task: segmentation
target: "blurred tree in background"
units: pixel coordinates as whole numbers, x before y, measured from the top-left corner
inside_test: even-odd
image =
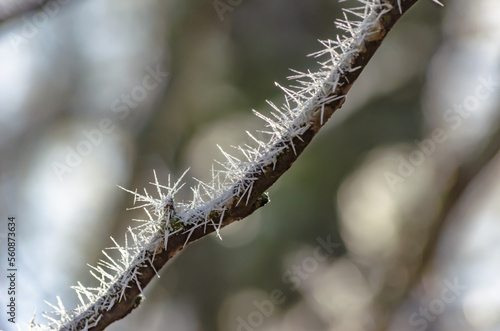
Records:
[[[270,190],[271,202],[248,219],[223,229],[221,242],[214,234],[192,245],[170,262],[146,290],[146,300],[129,317],[110,326],[109,330],[412,330],[498,330],[500,326],[500,281],[499,216],[498,101],[500,45],[499,3],[493,0],[456,0],[441,8],[430,1],[420,1],[395,27],[349,94],[346,103],[293,166]],[[153,180],[153,168],[164,182],[168,174],[179,175],[189,166],[191,176],[207,180],[213,159],[221,159],[216,143],[225,148],[247,142],[246,130],[263,129],[263,123],[252,114],[251,109],[267,111],[266,99],[278,104],[284,99],[274,80],[285,86],[290,67],[299,70],[315,69],[315,61],[305,56],[322,48],[316,40],[335,37],[334,19],[342,16],[338,1],[243,1],[222,12],[217,1],[87,1],[63,2],[4,22],[0,27],[0,181],[2,223],[10,214],[19,218],[19,322],[28,322],[35,309],[39,312],[51,309],[43,303],[60,295],[68,308],[78,303],[70,285],[95,283],[85,263],[96,264],[104,247],[114,246],[109,235],[120,240],[133,218],[143,218],[142,211],[126,210],[134,201],[116,185],[140,190]],[[10,330],[11,325],[1,318],[0,329]]]

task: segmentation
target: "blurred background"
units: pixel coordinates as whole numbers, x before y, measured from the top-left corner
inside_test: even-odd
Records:
[[[428,0],[422,0],[397,24],[349,94],[346,102],[293,166],[270,190],[271,202],[249,218],[222,230],[222,241],[213,234],[191,245],[166,265],[145,291],[146,299],[130,316],[111,325],[108,330],[351,330],[500,330],[500,170],[498,121],[500,44],[499,2],[495,0],[451,0],[442,8]],[[130,211],[134,198],[117,187],[152,189],[153,168],[164,182],[170,172],[175,178],[190,166],[189,176],[207,180],[214,159],[222,159],[216,143],[229,150],[231,146],[250,142],[244,131],[265,128],[250,110],[270,111],[264,100],[280,103],[284,99],[274,80],[285,86],[291,69],[314,70],[319,65],[306,55],[322,49],[317,40],[336,37],[334,19],[342,17],[341,6],[358,6],[357,2],[281,0],[275,1],[98,1],[51,1],[44,9],[7,19],[12,0],[0,4],[0,227],[2,273],[6,272],[7,216],[17,217],[18,286],[18,321],[23,331],[36,311],[36,322],[47,322],[40,313],[52,310],[43,300],[55,303],[58,295],[69,310],[79,303],[70,285],[98,285],[87,270],[102,258],[102,248],[113,246],[110,235],[123,244],[126,228],[145,215],[139,210]],[[15,330],[2,308],[0,330]],[[6,276],[1,277],[1,307],[7,303]],[[177,197],[189,199],[189,189]]]

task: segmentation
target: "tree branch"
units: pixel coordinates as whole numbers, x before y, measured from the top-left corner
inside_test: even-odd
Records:
[[[32,11],[34,11],[42,8],[45,4],[55,0],[28,0],[18,1],[12,0],[0,4],[0,23],[4,23],[6,21],[17,17]]]
[[[160,218],[164,227],[151,237],[124,272],[114,278],[100,269],[103,278],[112,278],[112,284],[106,284],[107,290],[96,300],[86,305],[78,314],[66,312],[61,303],[57,312],[61,316],[59,321],[52,319],[59,330],[102,330],[111,323],[128,315],[140,302],[140,294],[161,268],[186,245],[236,221],[243,219],[268,202],[266,190],[274,184],[292,165],[334,112],[343,105],[346,95],[386,36],[400,17],[419,0],[374,0],[361,2],[366,7],[346,12],[363,17],[361,22],[338,21],[338,26],[351,34],[347,37],[322,42],[326,49],[315,55],[329,55],[330,59],[321,64],[323,70],[317,73],[299,74],[295,77],[304,87],[298,92],[283,88],[287,96],[286,113],[273,106],[281,115],[279,122],[274,122],[260,114],[274,130],[269,143],[258,142],[260,147],[242,152],[252,161],[247,162],[245,170],[234,182],[230,188],[208,203],[201,204],[196,208],[182,214],[176,214],[170,201],[172,191],[176,192],[176,185],[167,188],[170,193],[160,201],[164,210]],[[237,168],[227,167],[224,173],[240,171],[242,162]],[[141,196],[135,193],[139,200],[148,201],[152,199],[149,195]],[[295,109],[288,108],[288,100],[296,103]],[[256,160],[246,154],[258,153]],[[85,288],[79,291],[92,298]],[[311,79],[310,83],[303,84],[303,78]],[[158,204],[148,203],[153,206],[158,210]],[[233,160],[230,156],[226,156],[231,164]],[[158,189],[162,186],[156,183]]]

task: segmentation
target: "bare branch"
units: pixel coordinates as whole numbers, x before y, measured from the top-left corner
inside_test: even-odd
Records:
[[[8,1],[3,1],[0,5],[0,24],[10,19],[20,16],[29,12],[37,10],[41,8],[48,2],[54,0],[25,0],[21,1],[12,0]]]

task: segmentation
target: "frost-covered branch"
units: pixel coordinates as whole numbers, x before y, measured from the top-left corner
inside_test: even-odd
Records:
[[[230,223],[243,219],[268,202],[267,190],[281,175],[287,171],[335,111],[341,107],[349,90],[395,23],[417,0],[350,0],[359,6],[344,10],[344,19],[337,21],[337,26],[347,34],[331,40],[321,40],[323,50],[311,55],[321,59],[321,69],[316,72],[296,72],[292,78],[298,86],[287,88],[279,86],[285,92],[285,102],[280,108],[269,102],[272,108],[271,115],[255,114],[267,123],[268,131],[262,131],[270,137],[262,142],[249,133],[255,144],[236,147],[237,157],[222,151],[226,160],[220,163],[221,170],[212,169],[212,180],[207,183],[201,182],[192,188],[193,196],[190,202],[175,202],[175,193],[182,187],[181,178],[173,184],[169,181],[165,187],[156,180],[153,184],[156,188],[158,197],[154,197],[145,190],[143,194],[133,192],[136,202],[143,203],[137,208],[144,208],[148,217],[139,226],[129,229],[125,237],[125,245],[113,247],[120,252],[120,259],[115,261],[104,251],[107,258],[91,271],[101,284],[96,288],[87,288],[80,284],[75,288],[82,304],[69,312],[60,301],[53,306],[55,315],[47,316],[51,321],[50,327],[61,330],[102,330],[111,323],[124,317],[140,304],[143,290],[163,266],[170,259],[186,245],[213,232],[219,234],[219,230]]]

